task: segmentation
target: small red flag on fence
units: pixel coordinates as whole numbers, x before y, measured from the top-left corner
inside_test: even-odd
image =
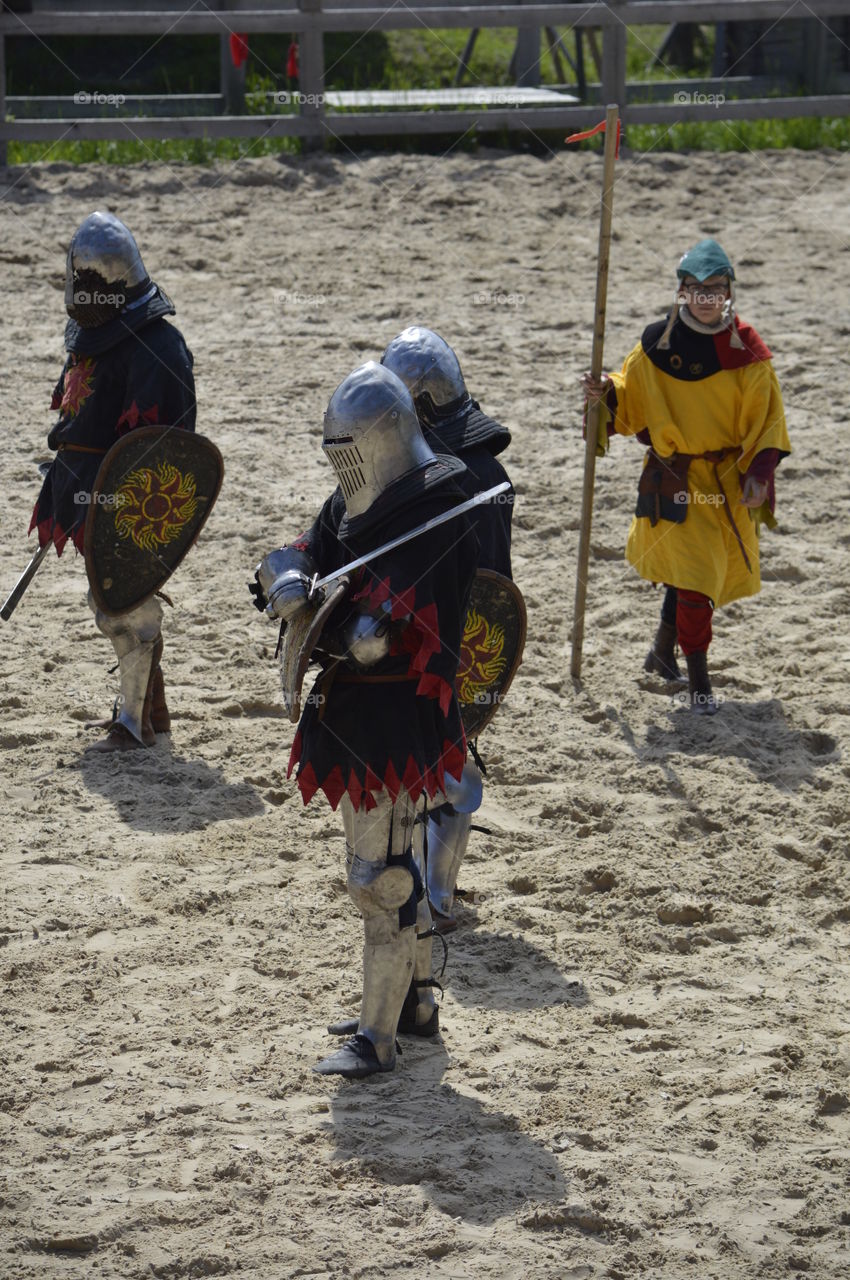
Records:
[[[231,59],[234,66],[238,69],[248,60],[249,54],[249,47],[246,35],[231,33],[229,41]]]
[[[606,121],[604,120],[591,129],[568,136],[565,140],[568,143],[578,142],[589,138],[599,133],[604,133],[606,130]],[[615,158],[619,158],[619,154],[621,130],[621,122],[618,117],[617,124],[617,130],[615,154]]]
[[[298,80],[299,76],[298,51],[298,42],[292,41],[289,47],[286,66],[286,74],[289,79],[294,80]]]

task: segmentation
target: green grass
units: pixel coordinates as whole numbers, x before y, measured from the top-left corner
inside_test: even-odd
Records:
[[[389,32],[388,37],[391,58],[387,83],[381,86],[392,89],[423,88],[429,89],[450,87],[453,83],[468,34],[466,30],[446,30],[430,31],[413,29]],[[516,38],[516,32],[498,28],[480,30],[463,84],[470,87],[510,85],[509,66]],[[541,77],[544,83],[554,83],[554,75],[550,59],[544,59],[541,68]]]
[[[296,152],[299,148],[295,139],[195,139],[104,141],[61,142],[54,144],[30,143],[10,143],[8,151],[10,165],[26,165],[36,163],[108,163],[125,165],[147,162],[185,163],[196,165],[211,165],[221,161],[235,161],[245,156],[253,158],[285,151]]]
[[[464,30],[435,30],[412,29],[387,33],[390,57],[387,83],[373,86],[400,89],[413,87],[432,88],[452,86],[468,33]],[[480,29],[463,83],[472,86],[499,86],[512,84],[509,70],[516,39],[516,30],[507,28]],[[671,73],[664,66],[652,66],[652,54],[659,46],[666,30],[665,25],[652,25],[629,31],[627,47],[627,76],[630,80],[645,79],[663,79]],[[541,42],[541,81],[545,86],[560,83],[545,33]],[[585,42],[585,65],[588,80],[597,79],[593,62]],[[575,37],[565,27],[560,32],[570,53],[575,56]],[[710,54],[707,66],[696,67],[690,74],[697,76],[708,74]],[[562,56],[562,62],[571,81],[573,76]]]
[[[796,118],[778,121],[743,121],[665,126],[631,126],[625,130],[624,145],[634,152],[738,151],[795,148],[806,150],[826,148],[850,150],[850,119]],[[298,153],[301,147],[297,139],[189,139],[158,141],[86,141],[51,144],[9,143],[9,164],[20,165],[44,162],[129,164],[154,161],[206,165],[285,152]],[[368,150],[443,151],[448,141],[440,138],[403,138],[369,139]],[[509,149],[513,143],[510,134],[501,133],[498,143]],[[578,145],[590,149],[601,149],[601,143],[597,140]],[[475,137],[463,141],[463,149],[470,150],[477,145]],[[357,143],[349,139],[344,150],[357,150]],[[554,141],[560,146],[562,130]]]
[[[710,123],[685,123],[672,126],[650,125],[628,127],[625,132],[625,145],[636,151],[680,151],[703,150],[723,152],[794,148],[805,150],[828,148],[843,150],[850,148],[850,118],[797,117],[783,120],[744,120]]]

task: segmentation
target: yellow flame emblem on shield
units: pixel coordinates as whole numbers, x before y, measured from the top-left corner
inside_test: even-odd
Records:
[[[175,540],[196,511],[198,503],[195,478],[191,473],[182,473],[170,463],[161,460],[156,469],[140,468],[130,474],[115,494],[116,513],[115,518],[116,532],[123,538],[130,538],[140,549],[153,552]]]
[[[467,614],[461,646],[461,652],[456,681],[457,697],[462,704],[469,704],[480,700],[496,683],[507,665],[507,660],[503,653],[505,642],[504,628],[497,623],[491,624],[472,607]]]

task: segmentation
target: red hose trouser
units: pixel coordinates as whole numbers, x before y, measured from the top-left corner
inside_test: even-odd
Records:
[[[676,625],[679,645],[685,656],[708,649],[712,638],[712,621],[713,607],[710,599],[702,593],[679,588],[677,594]]]

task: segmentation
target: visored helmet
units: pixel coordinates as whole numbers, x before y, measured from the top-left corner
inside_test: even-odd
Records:
[[[140,296],[151,284],[134,237],[124,223],[111,213],[98,211],[89,215],[76,230],[69,246],[66,268],[65,304],[68,315],[84,329],[95,328],[115,318],[127,304]]]
[[[338,478],[349,517],[360,515],[396,480],[402,476],[436,462],[436,456],[425,441],[410,394],[403,382],[390,369],[370,360],[350,374],[333,393],[324,417],[323,449]]]
[[[448,419],[453,418],[471,402],[457,357],[448,343],[433,330],[419,326],[410,326],[392,340],[384,352],[381,362],[404,382],[412,397],[420,420],[430,427],[438,427]]]

